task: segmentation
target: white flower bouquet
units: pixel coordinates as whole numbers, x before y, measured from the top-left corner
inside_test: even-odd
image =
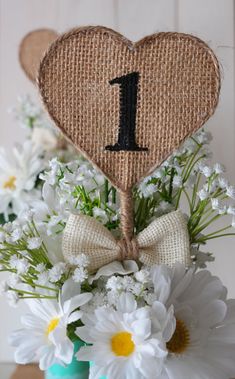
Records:
[[[50,162],[50,169],[39,176],[43,182],[41,199],[35,201],[30,209],[19,213],[17,219],[0,226],[0,269],[9,273],[8,279],[1,283],[1,289],[12,306],[16,306],[21,298],[29,306],[29,313],[22,318],[23,328],[13,333],[10,339],[12,345],[16,347],[15,358],[20,365],[39,360],[41,370],[46,370],[48,378],[60,378],[58,367],[67,371],[71,378],[110,379],[199,379],[231,379],[235,374],[234,354],[235,344],[235,301],[227,298],[227,292],[220,280],[205,269],[207,263],[213,260],[213,254],[207,251],[207,243],[210,239],[234,235],[235,218],[235,189],[224,177],[224,168],[219,164],[210,165],[211,155],[207,146],[212,138],[207,132],[201,131],[192,137],[159,168],[133,191],[135,202],[135,232],[139,233],[155,219],[160,219],[178,209],[183,209],[190,239],[192,263],[189,268],[177,262],[172,268],[162,265],[145,265],[139,260],[113,261],[96,270],[90,270],[90,257],[84,253],[73,254],[65,261],[63,253],[63,234],[71,213],[94,219],[115,237],[120,235],[119,225],[120,220],[119,197],[114,187],[82,157],[64,164],[54,158]],[[78,362],[88,363],[72,372],[68,369]],[[216,224],[221,217],[225,221],[223,229]]]
[[[18,98],[18,107],[9,110],[14,116],[20,127],[26,131],[26,140],[21,144],[17,143],[11,152],[7,151],[1,147],[0,152],[0,223],[2,224],[15,218],[22,211],[28,209],[33,202],[41,198],[41,181],[38,175],[48,168],[48,163],[51,158],[56,157],[63,162],[70,160],[76,155],[72,146],[67,143],[61,135],[52,125],[45,113],[31,101],[30,97],[27,96]]]
[[[21,154],[17,152],[17,167],[11,174],[4,157],[0,163],[4,169],[1,188],[4,204],[0,210],[6,220],[12,210],[17,218],[0,226],[0,270],[9,273],[8,279],[1,283],[1,289],[12,306],[16,306],[21,299],[28,304],[29,313],[22,318],[23,328],[14,332],[9,340],[15,348],[15,361],[23,365],[37,360],[41,369],[46,371],[46,379],[183,379],[230,379],[235,376],[235,300],[227,299],[227,291],[219,279],[211,275],[206,266],[215,257],[206,247],[210,240],[235,235],[235,188],[224,177],[224,167],[218,163],[211,165],[208,146],[212,136],[203,130],[196,133],[214,112],[218,101],[220,85],[219,63],[207,44],[192,36],[179,33],[160,33],[145,38],[135,44],[114,31],[101,27],[88,27],[73,30],[55,40],[45,55],[39,67],[38,86],[46,109],[62,133],[101,170],[97,170],[81,156],[63,162],[52,155],[47,170],[37,158],[33,167],[25,165],[26,176],[21,177]],[[30,140],[41,144],[49,130],[40,133],[40,115],[31,108],[23,122],[33,129]],[[25,192],[33,193],[36,177],[42,182],[38,188],[39,196],[22,209],[18,206]],[[57,144],[47,137],[44,152]],[[27,152],[27,162],[31,159]]]

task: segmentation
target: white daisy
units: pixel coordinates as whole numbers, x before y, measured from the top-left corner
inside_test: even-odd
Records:
[[[74,349],[73,344],[67,335],[67,325],[80,319],[82,312],[76,310],[91,299],[92,295],[88,293],[79,294],[80,291],[79,286],[69,279],[63,286],[59,301],[55,300],[39,300],[30,299],[27,303],[32,314],[25,315],[22,319],[25,328],[17,331],[13,333],[10,339],[11,344],[16,347],[15,358],[16,362],[20,364],[26,364],[36,360],[40,361],[40,369],[45,370],[56,363],[63,365],[71,363],[73,357]]]
[[[39,196],[37,191],[32,191],[35,185],[36,180],[39,173],[43,168],[43,161],[40,155],[40,151],[36,150],[28,140],[19,148],[13,149],[12,161],[9,160],[5,151],[3,150],[0,151],[0,213],[3,213],[6,219],[10,213],[17,214],[28,206],[32,200],[34,198]]]
[[[226,299],[226,291],[219,279],[211,275],[208,271],[204,270],[195,274],[193,270],[186,271],[183,265],[176,265],[173,270],[164,266],[158,266],[152,269],[152,275],[154,282],[156,291],[164,302],[167,308],[173,305],[175,310],[176,324],[176,330],[167,344],[167,348],[169,353],[164,365],[164,376],[160,376],[160,379],[199,379],[229,379],[235,376],[235,366],[233,352],[235,348],[235,301]]]
[[[137,309],[137,304],[133,295],[123,293],[119,298],[117,310],[106,307],[97,308],[93,314],[86,314],[81,318],[85,326],[77,328],[76,333],[80,338],[93,346],[86,346],[81,348],[77,355],[78,360],[89,361],[94,361],[95,363],[90,372],[90,379],[94,379],[99,378],[103,375],[113,379],[140,379],[147,378],[151,379],[161,374],[167,352],[165,347],[168,336],[172,334],[172,328],[174,331],[175,320],[172,314],[172,309],[167,313],[164,305],[157,302],[156,307],[154,327],[153,328],[151,319],[153,310],[149,307],[146,307]]]

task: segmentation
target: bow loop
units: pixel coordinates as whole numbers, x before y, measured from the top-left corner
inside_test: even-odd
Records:
[[[116,260],[122,260],[131,259],[138,260],[146,265],[150,266],[154,264],[166,264],[171,266],[176,262],[180,262],[187,266],[191,263],[190,254],[190,246],[186,220],[180,211],[174,211],[155,220],[146,228],[131,240],[122,239],[118,241],[115,239],[111,232],[95,219],[89,216],[79,214],[79,215],[71,214],[65,227],[62,244],[63,254],[66,261],[70,261],[71,258],[80,254],[86,254],[90,259],[89,270],[93,272],[97,270],[101,267]]]

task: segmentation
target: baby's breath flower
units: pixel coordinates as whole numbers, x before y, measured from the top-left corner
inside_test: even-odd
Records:
[[[118,291],[108,291],[107,295],[107,299],[108,303],[110,306],[114,306],[115,307],[118,302],[120,296]]]
[[[157,169],[153,174],[153,177],[160,179],[162,179],[165,175],[165,170],[162,168]]]
[[[82,306],[81,309],[82,311],[88,313],[86,314],[91,314],[99,307],[105,307],[108,303],[107,295],[103,293],[97,292],[96,293],[94,289],[93,296],[93,297],[90,302]]]
[[[218,181],[220,188],[225,189],[229,186],[229,183],[227,179],[223,177],[219,177],[218,180]]]
[[[215,173],[217,174],[221,174],[225,172],[226,171],[224,166],[222,164],[218,163],[216,163],[213,168]]]
[[[136,280],[142,283],[143,284],[148,282],[149,280],[149,271],[147,269],[143,269],[141,270],[136,272],[134,276],[135,276]]]
[[[60,262],[55,265],[49,270],[49,278],[52,283],[54,283],[58,282],[67,271],[68,269],[66,263],[62,262]]]
[[[227,207],[222,201],[217,198],[213,198],[211,199],[212,209],[218,211],[219,214],[225,214],[227,211]]]
[[[11,235],[11,238],[12,242],[17,242],[20,238],[21,240],[21,238],[23,234],[23,230],[21,228],[18,228],[14,229]]]
[[[168,203],[170,202],[165,201],[161,201],[159,204],[158,210],[164,213],[166,213],[170,211],[171,209],[172,211],[172,204]]]
[[[113,276],[109,278],[106,285],[106,288],[113,291],[118,291],[123,290],[123,286],[122,279],[119,277]]]
[[[234,201],[235,199],[235,187],[230,185],[229,187],[228,185],[226,192],[227,196],[233,199]]]
[[[48,284],[49,280],[49,273],[48,271],[44,271],[44,272],[39,273],[37,277],[36,284],[38,284],[44,286]]]
[[[212,173],[213,175],[213,170],[210,166],[206,165],[202,165],[200,169],[201,173],[207,178],[211,177]]]
[[[81,283],[85,281],[88,277],[88,271],[83,267],[79,267],[77,268],[76,268],[74,272],[73,277],[74,282],[79,283]]]
[[[136,282],[132,288],[132,292],[135,296],[139,297],[137,296],[140,296],[143,291],[143,284],[138,282]]]
[[[17,266],[20,260],[16,254],[15,254],[11,256],[9,260],[9,264],[12,269],[18,268],[17,267]]]
[[[103,209],[96,207],[93,208],[93,213],[94,217],[95,217],[102,220],[103,223],[106,223],[108,221],[108,217],[106,212]]]
[[[203,200],[202,201],[208,198],[209,197],[209,193],[204,189],[200,189],[202,190],[198,191],[198,193],[197,193],[199,198],[201,199],[199,200]]]
[[[135,284],[135,280],[131,277],[127,275],[120,279],[122,279],[122,289],[125,291],[131,291],[133,287]]]
[[[144,300],[145,300],[147,304],[151,306],[157,299],[157,294],[147,291],[144,291],[143,296],[144,296]]]
[[[23,275],[26,274],[29,268],[29,266],[30,266],[28,261],[24,258],[23,258],[19,260],[16,269],[17,267],[17,272],[19,275]]]
[[[227,213],[231,215],[235,216],[235,206],[233,205],[229,205],[228,210],[227,208]]]
[[[173,180],[173,186],[177,188],[178,188],[182,187],[183,183],[182,177],[180,176],[175,176]]]
[[[147,198],[153,195],[157,190],[157,186],[155,184],[151,183],[146,185],[141,186],[141,190],[143,197]]]
[[[90,261],[89,257],[87,255],[83,254],[82,254],[78,256],[73,256],[69,258],[69,264],[73,266],[86,267],[89,265]]]
[[[203,130],[202,130],[196,134],[196,139],[197,139],[199,143],[204,144],[209,144],[213,138],[211,133]]]
[[[46,265],[43,263],[38,264],[35,268],[37,272],[38,270],[39,273],[43,273],[46,269]]]
[[[38,237],[31,237],[33,238],[29,238],[27,241],[27,245],[30,250],[37,249],[41,246],[42,242],[42,238]]]

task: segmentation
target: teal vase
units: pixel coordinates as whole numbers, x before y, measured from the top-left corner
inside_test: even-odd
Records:
[[[70,365],[63,367],[57,364],[56,364],[52,366],[46,371],[45,375],[45,379],[88,379],[89,377],[89,362],[80,362],[76,359],[75,355]],[[78,340],[74,342],[74,352],[76,353],[80,348],[81,347],[85,345],[84,341]]]
[[[90,367],[94,366],[94,362],[90,362]],[[108,379],[104,376],[103,376],[98,379]]]

